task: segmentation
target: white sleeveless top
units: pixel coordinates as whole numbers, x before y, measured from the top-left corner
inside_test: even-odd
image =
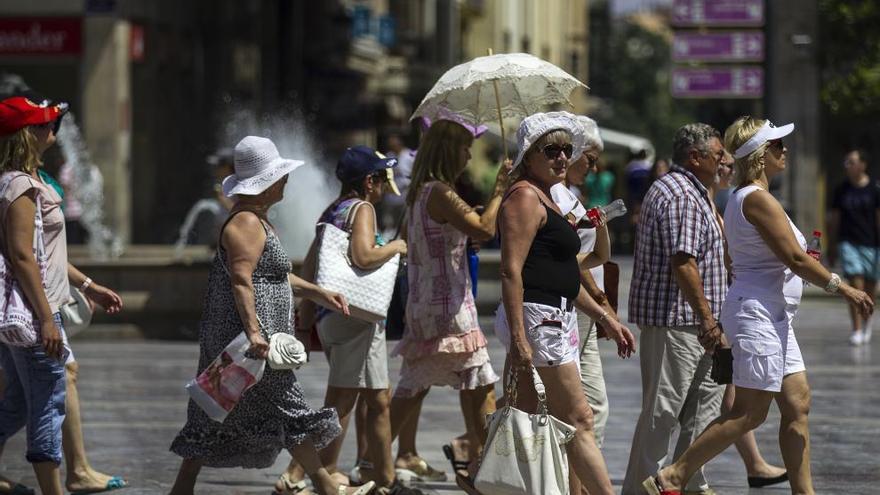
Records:
[[[729,290],[728,298],[735,294],[779,300],[783,296],[788,304],[799,304],[803,289],[803,281],[778,259],[756,229],[743,215],[743,202],[748,195],[757,190],[763,190],[759,186],[749,185],[733,192],[730,196],[724,215],[724,228],[727,239],[728,251],[732,261],[732,272],[733,282]],[[791,228],[802,249],[806,250],[806,239],[787,216]]]

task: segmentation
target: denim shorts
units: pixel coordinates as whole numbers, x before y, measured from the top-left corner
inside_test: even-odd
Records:
[[[853,244],[849,242],[844,241],[839,244],[840,256],[844,275],[848,277],[861,276],[870,280],[876,280],[880,279],[880,250],[876,247]]]
[[[5,372],[7,384],[5,394],[0,404],[0,447],[23,427],[27,426],[27,447],[26,458],[30,463],[51,462],[59,464],[62,458],[62,426],[65,416],[66,384],[65,366],[66,352],[60,361],[48,356],[41,345],[25,348],[0,344],[0,364]],[[55,323],[63,331],[60,313],[55,313]]]

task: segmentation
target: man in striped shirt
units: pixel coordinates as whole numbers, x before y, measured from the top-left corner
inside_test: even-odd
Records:
[[[714,207],[708,195],[708,189],[716,179],[718,166],[725,156],[718,130],[706,124],[692,123],[677,129],[673,145],[673,165],[669,173],[658,179],[650,188],[644,199],[637,231],[635,257],[629,303],[629,321],[640,326],[640,359],[642,379],[642,411],[636,428],[622,494],[628,495],[642,494],[641,481],[659,471],[668,457],[668,445],[675,427],[681,426],[674,457],[679,456],[718,414],[724,388],[710,380],[711,356],[705,352],[719,343],[722,335],[717,320],[727,288],[722,231],[716,219]],[[684,493],[712,494],[701,471],[689,481]]]

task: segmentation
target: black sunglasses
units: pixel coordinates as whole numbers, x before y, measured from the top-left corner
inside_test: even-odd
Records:
[[[36,127],[47,128],[51,128],[53,133],[53,134],[57,135],[60,129],[61,123],[61,119],[63,118],[63,114],[53,121],[41,124],[37,124]]]
[[[557,159],[560,155],[560,153],[564,153],[567,158],[571,158],[573,154],[574,149],[572,144],[566,144],[562,145],[556,144],[549,144],[544,146],[542,150],[546,158],[552,160]]]
[[[782,139],[775,139],[777,140],[773,140],[769,143],[771,147],[775,147],[780,150],[784,149],[784,144]]]

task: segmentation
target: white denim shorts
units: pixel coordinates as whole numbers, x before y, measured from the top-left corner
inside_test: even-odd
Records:
[[[798,304],[786,303],[785,299],[771,300],[743,295],[728,294],[721,311],[721,321],[724,331],[732,346],[733,360],[733,384],[740,387],[775,392],[781,391],[783,377],[805,370],[803,358],[792,327],[792,322],[797,312]]]
[[[577,312],[573,309],[569,311],[538,303],[524,302],[523,307],[525,332],[533,354],[532,360],[534,367],[555,367],[571,362],[579,363],[580,352],[577,319]],[[503,304],[499,304],[496,314],[495,327],[495,334],[509,352],[510,349],[510,333],[505,310]]]

